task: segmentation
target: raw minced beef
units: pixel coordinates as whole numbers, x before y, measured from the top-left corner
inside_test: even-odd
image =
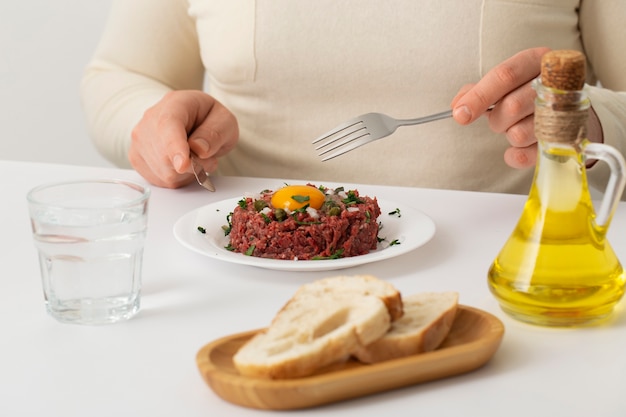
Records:
[[[342,189],[332,190],[319,187],[326,194],[324,203],[319,210],[307,207],[290,212],[272,207],[271,203],[272,191],[267,190],[254,197],[247,197],[241,200],[231,213],[229,222],[230,238],[229,249],[238,252],[256,257],[291,260],[332,259],[366,254],[377,247],[379,226],[377,219],[380,214],[380,208],[375,197],[360,196],[357,190],[343,191]]]

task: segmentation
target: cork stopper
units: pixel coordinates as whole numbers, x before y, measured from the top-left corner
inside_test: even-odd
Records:
[[[569,91],[581,90],[584,87],[585,79],[586,59],[583,53],[573,50],[556,50],[547,53],[542,57],[541,70],[541,81],[544,86],[555,89]]]
[[[535,108],[535,136],[542,141],[575,144],[580,143],[586,136],[586,125],[588,114],[589,102],[584,91],[586,62],[585,56],[581,52],[570,50],[556,50],[546,53],[542,58],[540,83],[537,89],[538,97]]]

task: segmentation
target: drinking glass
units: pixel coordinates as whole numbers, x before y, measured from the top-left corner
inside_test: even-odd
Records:
[[[62,322],[84,324],[105,324],[129,319],[140,310],[141,275],[143,251],[147,228],[147,211],[150,192],[149,188],[128,181],[104,179],[65,182],[41,185],[28,192],[27,198],[34,242],[38,252],[46,309],[53,317]]]

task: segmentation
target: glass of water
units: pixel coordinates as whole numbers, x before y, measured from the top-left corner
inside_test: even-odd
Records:
[[[46,308],[53,317],[62,322],[85,324],[107,324],[129,319],[139,311],[140,301],[142,258],[147,226],[147,211],[150,192],[149,188],[127,181],[103,179],[67,182],[42,185],[31,190],[27,197],[34,241],[38,251]]]

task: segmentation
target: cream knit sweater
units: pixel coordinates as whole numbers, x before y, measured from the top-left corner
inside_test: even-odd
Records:
[[[460,126],[450,119],[424,125],[400,128],[394,135],[322,164],[310,142],[317,136],[352,116],[374,111],[401,118],[411,118],[448,109],[453,96],[462,85],[476,82],[492,67],[521,50],[537,46],[585,51],[589,61],[589,84],[600,81],[606,89],[590,88],[590,98],[604,128],[605,142],[626,151],[626,93],[626,65],[626,1],[584,0],[314,0],[114,0],[109,21],[93,60],[86,69],[82,85],[82,99],[93,139],[100,152],[120,166],[128,166],[127,155],[131,131],[145,110],[171,89],[206,89],[238,117],[241,137],[237,148],[220,161],[219,174],[295,179],[522,193],[527,194],[534,170],[515,170],[505,165],[502,156],[508,145],[504,136],[491,133],[484,118],[469,126]],[[604,182],[605,167],[598,163],[589,174],[595,181]]]

